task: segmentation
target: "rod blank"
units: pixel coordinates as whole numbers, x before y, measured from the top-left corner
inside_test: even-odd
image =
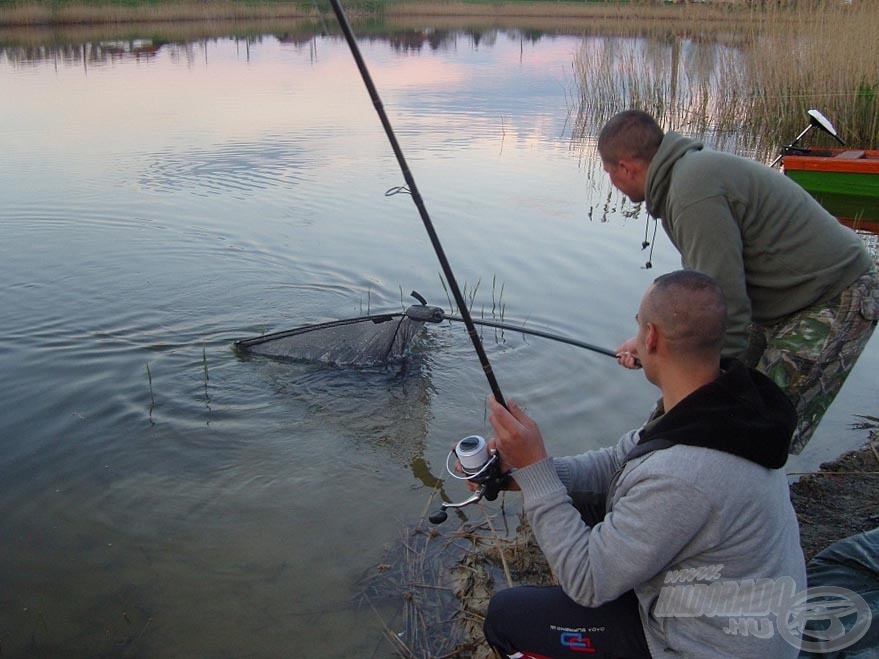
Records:
[[[333,9],[371,99],[378,114],[410,192],[440,263],[443,273],[451,291],[476,352],[495,399],[506,407],[506,403],[502,394],[463,297],[417,186],[406,161],[364,60],[361,54],[351,27],[339,0],[330,0]]]

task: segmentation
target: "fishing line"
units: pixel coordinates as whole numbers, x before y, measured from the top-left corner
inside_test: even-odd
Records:
[[[333,9],[371,99],[393,150],[406,183],[406,189],[413,199],[437,256],[448,284],[481,364],[495,399],[506,408],[506,404],[467,307],[467,303],[462,295],[416,184],[407,164],[383,105],[360,51],[351,27],[339,0],[330,0]],[[396,188],[397,192],[404,188]]]

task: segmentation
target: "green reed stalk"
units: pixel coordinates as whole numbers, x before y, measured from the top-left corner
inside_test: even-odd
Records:
[[[451,296],[444,278],[441,273],[438,273],[439,278],[443,289],[447,297],[448,302],[450,311],[448,312],[452,315],[455,311],[455,306],[452,300]]]

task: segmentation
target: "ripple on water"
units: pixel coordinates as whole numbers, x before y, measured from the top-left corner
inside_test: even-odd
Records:
[[[162,192],[186,190],[203,195],[221,194],[235,196],[254,193],[275,186],[290,186],[301,182],[310,164],[310,156],[298,142],[286,137],[269,137],[264,140],[252,142],[233,142],[205,147],[171,148],[145,155],[140,181],[145,188]]]

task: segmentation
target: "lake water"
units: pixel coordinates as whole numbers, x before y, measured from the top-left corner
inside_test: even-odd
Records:
[[[437,482],[453,501],[468,493],[443,473],[446,454],[453,441],[473,433],[491,434],[485,419],[486,380],[463,328],[431,325],[407,363],[386,368],[346,369],[236,356],[234,339],[372,311],[399,311],[413,290],[448,308],[439,265],[410,196],[384,194],[404,181],[345,43],[337,36],[289,40],[269,36],[247,40],[220,38],[152,47],[134,41],[39,49],[5,48],[0,56],[0,294],[3,413],[0,417],[0,647],[4,656],[390,657],[381,616],[357,602],[364,578],[423,516]],[[589,147],[570,136],[577,92],[571,66],[584,38],[508,30],[484,32],[452,31],[403,40],[372,36],[360,45],[459,283],[474,300],[473,314],[489,316],[502,303],[504,319],[611,348],[632,334],[638,300],[654,276],[678,267],[678,257],[660,230],[648,271],[643,213],[612,193]],[[564,454],[610,444],[642,420],[657,394],[639,373],[624,371],[606,356],[535,338],[486,330],[482,336],[500,387],[540,421],[552,453]],[[808,470],[865,440],[849,428],[856,414],[874,414],[879,345],[874,339],[807,450],[788,464],[791,472]],[[451,534],[462,522],[453,515],[440,531]]]

